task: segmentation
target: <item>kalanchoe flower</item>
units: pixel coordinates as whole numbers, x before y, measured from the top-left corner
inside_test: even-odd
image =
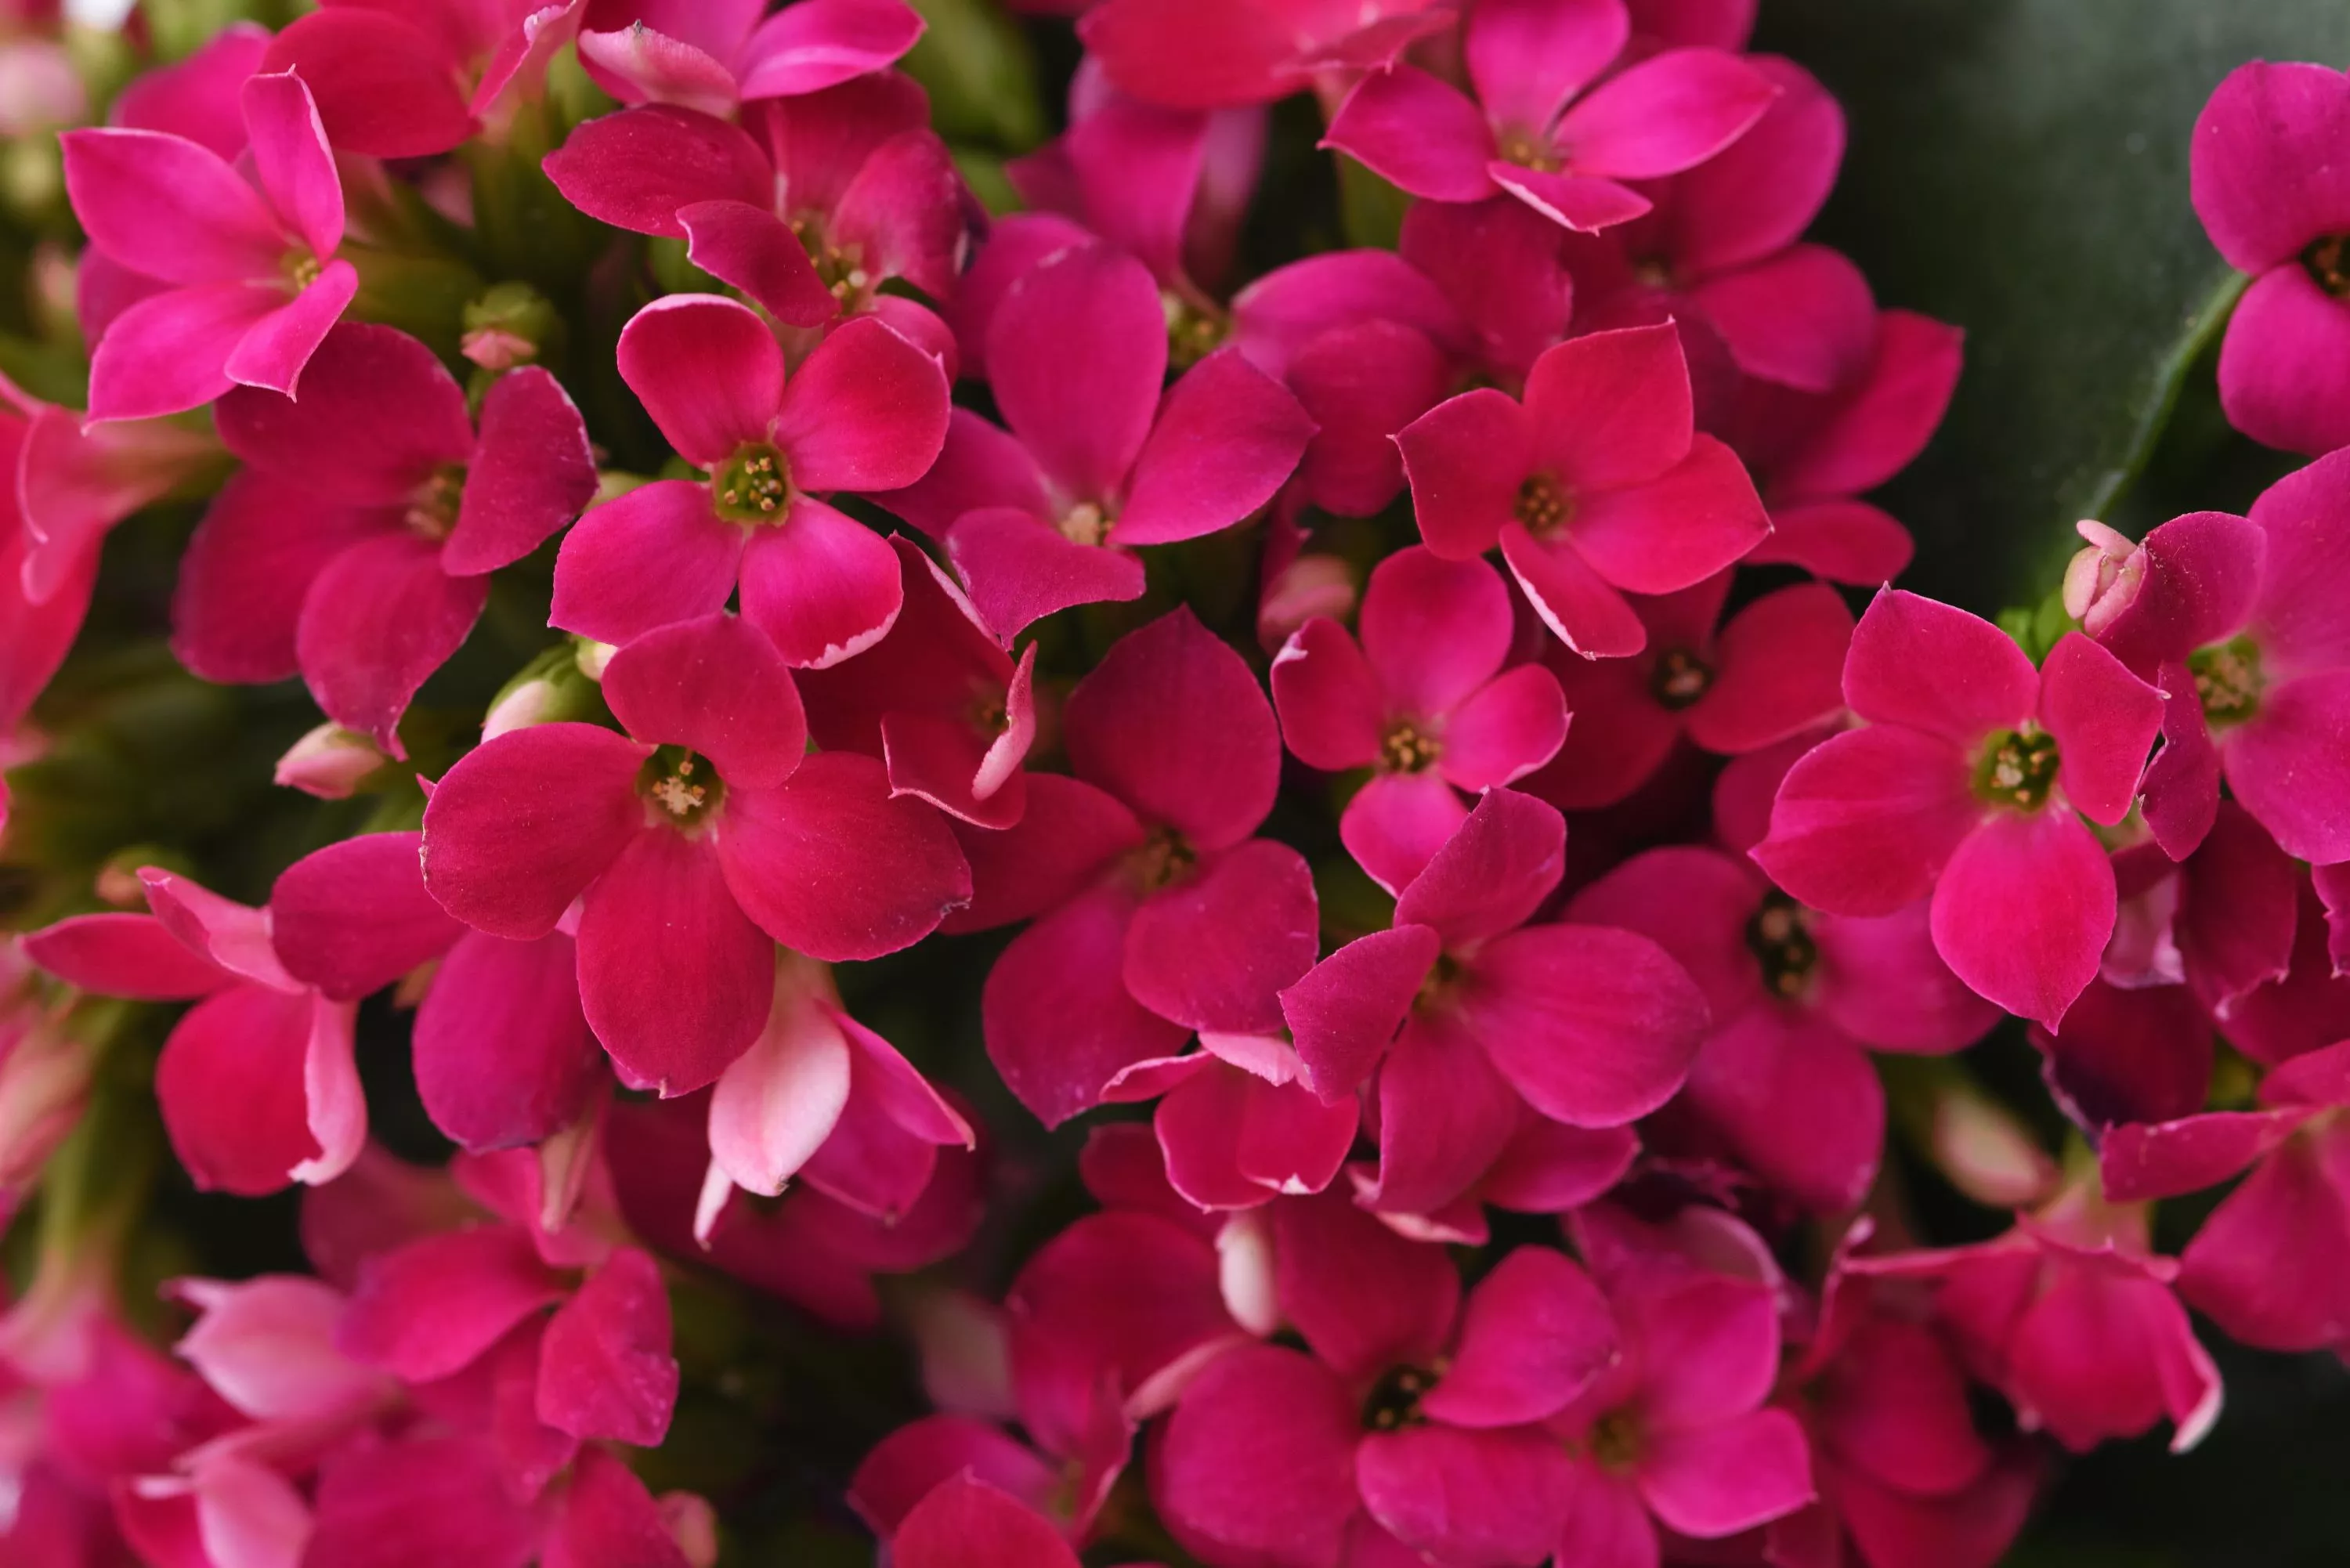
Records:
[[[1632,795],[1664,766],[1682,737],[1716,754],[1749,755],[1835,722],[1845,711],[1840,680],[1854,622],[1840,595],[1822,584],[1796,585],[1763,595],[1716,627],[1731,581],[1726,571],[1679,593],[1630,601],[1647,634],[1642,651],[1625,659],[1586,659],[1555,644],[1545,655],[1577,720],[1557,758],[1523,786],[1567,811],[1611,805]]]
[[[2234,796],[2290,855],[2321,865],[2350,857],[2350,612],[2344,608],[2350,580],[2338,544],[2350,522],[2350,458],[2336,452],[2278,482],[2254,503],[2249,520],[2208,512],[2178,518],[2150,532],[2143,544],[2143,580],[2127,603],[2106,619],[2098,639],[2134,670],[2173,694],[2164,714],[2164,745],[2146,778],[2146,818],[2156,837],[2175,858],[2186,857],[2210,829],[2222,776]]]
[[[1728,147],[1759,121],[1781,90],[1769,77],[1729,52],[1713,49],[1670,49],[1607,76],[1628,41],[1630,23],[1623,0],[1480,0],[1465,23],[1463,53],[1474,99],[1409,64],[1363,78],[1331,122],[1326,141],[1415,196],[1466,203],[1505,192],[1570,230],[1596,231],[1642,215],[1650,202],[1624,182],[1651,180],[1691,168]]]
[[[323,0],[317,10],[296,19],[267,47],[260,69],[297,74],[312,89],[328,138],[338,149],[380,158],[411,158],[447,151],[476,134],[507,89],[537,90],[548,59],[577,28],[580,0],[427,0],[394,8],[361,0]]]
[[[2179,1258],[2180,1294],[2244,1344],[2277,1350],[2335,1350],[2350,1344],[2350,1267],[2345,1267],[2345,1204],[2343,1180],[2350,1127],[2338,1112],[2350,1102],[2350,1041],[2293,1058],[2265,1075],[2257,1110],[2216,1112],[2110,1129],[2101,1144],[2102,1179],[2107,1199],[2123,1204],[2172,1197],[2213,1186],[2249,1168],[2252,1173],[2212,1211]]]
[[[1335,620],[1316,618],[1294,635],[1273,663],[1271,684],[1289,750],[1309,765],[1332,772],[1370,766],[1375,775],[1353,796],[1340,820],[1340,834],[1350,853],[1385,888],[1395,891],[1412,879],[1469,815],[1457,791],[1478,793],[1512,783],[1550,760],[1567,733],[1568,712],[1555,676],[1537,664],[1503,670],[1513,631],[1508,587],[1484,561],[1447,562],[1423,548],[1410,547],[1381,562],[1371,575],[1361,606],[1360,645]]]
[[[1708,1022],[1704,992],[1659,945],[1634,932],[1583,924],[1526,925],[1564,874],[1565,824],[1554,808],[1515,792],[1493,789],[1397,898],[1394,927],[1342,947],[1280,998],[1309,1086],[1328,1100],[1352,1096],[1378,1072],[1379,1168],[1364,1198],[1381,1211],[1427,1216],[1460,1197],[1492,1168],[1520,1127],[1522,1102],[1548,1118],[1577,1128],[1617,1127],[1659,1109],[1682,1085]]]
[[[583,419],[561,387],[544,369],[523,368],[491,383],[476,428],[464,392],[421,342],[388,327],[346,324],[330,331],[313,358],[299,400],[255,389],[234,389],[222,399],[216,417],[225,444],[250,465],[217,499],[183,557],[174,607],[174,651],[192,671],[215,681],[273,682],[298,670],[326,715],[397,758],[405,756],[396,728],[415,691],[464,641],[488,598],[490,572],[525,556],[578,513],[596,493],[596,468]]]
[[[923,32],[923,18],[902,0],[797,0],[767,16],[767,0],[588,0],[578,40],[581,61],[596,82],[625,104],[668,103],[726,117],[745,100],[806,95],[886,67],[910,49]]]
[[[1017,665],[993,639],[959,587],[910,538],[893,535],[906,601],[889,635],[867,652],[824,670],[806,670],[797,678],[812,734],[820,746],[880,756],[888,765],[893,792],[919,797],[974,826],[998,830],[1016,825],[1026,805],[1026,784],[1022,764],[1035,736],[1037,715],[1034,687],[1035,645],[1024,650]]]
[[[272,943],[272,911],[234,903],[178,877],[152,868],[140,873],[151,915],[106,914],[73,917],[26,937],[26,952],[40,968],[93,993],[148,1000],[196,1002],[173,1029],[156,1068],[156,1093],[174,1150],[198,1186],[248,1196],[275,1192],[290,1182],[328,1182],[349,1167],[366,1139],[367,1112],[353,1057],[352,1002],[332,999],[290,974]]]
[[[1466,368],[1472,380],[1488,382],[1505,390],[1522,390],[1536,358],[1567,336],[1574,302],[1574,281],[1564,262],[1565,237],[1556,226],[1507,195],[1472,203],[1415,202],[1405,214],[1398,246],[1402,258],[1436,286],[1470,330]]]
[[[938,454],[948,426],[947,380],[936,359],[879,320],[853,320],[827,337],[787,381],[783,353],[766,325],[748,307],[716,296],[680,294],[650,304],[621,332],[619,369],[680,455],[709,474],[704,481],[657,480],[593,509],[567,537],[556,566],[551,624],[602,642],[625,643],[655,628],[719,611],[741,584],[743,613],[794,666],[832,664],[878,642],[896,618],[903,598],[898,558],[882,537],[816,499],[817,491],[892,489],[918,479]]]
[[[253,184],[212,149],[171,133],[113,128],[73,130],[63,138],[68,191],[95,248],[121,266],[172,286],[122,311],[96,347],[92,366],[90,419],[97,421],[152,417],[198,407],[239,384],[293,395],[312,353],[357,293],[358,272],[338,255],[346,217],[340,182],[307,87],[289,73],[250,77],[241,100],[253,158]]]
[[[1504,560],[1547,626],[1586,658],[1621,658],[1642,650],[1647,634],[1622,593],[1665,594],[1691,587],[1743,556],[1769,534],[1770,525],[1752,484],[1730,448],[1694,431],[1687,369],[1673,328],[1661,326],[1596,334],[1552,347],[1534,364],[1523,404],[1490,388],[1469,391],[1437,407],[1398,436],[1423,539],[1440,556],[1464,560],[1499,545]]]
[[[690,260],[795,327],[817,327],[842,313],[883,313],[903,326],[913,302],[878,294],[884,281],[901,278],[938,301],[952,296],[970,241],[969,199],[944,143],[931,130],[928,98],[910,78],[884,71],[802,97],[752,104],[740,128],[692,109],[656,104],[586,122],[544,161],[546,173],[569,202],[592,217],[635,232],[688,240]]]
[[[1834,736],[1795,763],[1780,788],[1769,836],[1752,852],[1775,882],[1804,903],[1841,915],[1884,916],[1932,895],[1931,929],[1940,957],[1975,991],[2010,1011],[2054,1029],[2093,978],[2116,919],[2116,883],[2106,850],[2080,817],[2112,826],[2128,815],[2164,706],[2161,695],[2085,636],[2067,633],[2037,672],[2018,647],[1986,621],[1903,591],[1882,590],[1856,629],[1843,680],[1846,702],[1869,726]]]
[[[1027,272],[996,308],[989,329],[988,376],[1010,433],[965,410],[957,410],[938,462],[918,484],[879,500],[943,543],[982,618],[1004,640],[1041,617],[1074,605],[1139,597],[1145,572],[1129,547],[1174,543],[1221,531],[1264,505],[1294,471],[1315,428],[1287,391],[1229,348],[1208,356],[1162,392],[1169,342],[1158,288],[1140,262],[1103,244],[1074,244]]]
[[[1354,71],[1386,69],[1411,43],[1451,30],[1458,18],[1438,0],[1101,0],[1080,22],[1080,38],[1117,88],[1144,101],[1182,109],[1210,109],[1266,102]],[[1080,8],[1058,0],[1059,10]]]
[[[614,656],[604,675],[604,693],[629,734],[573,722],[525,727],[486,742],[447,772],[425,810],[423,855],[427,886],[451,914],[486,933],[522,942],[544,939],[584,895],[577,931],[579,991],[588,1023],[632,1081],[675,1095],[712,1082],[754,1041],[772,1011],[776,941],[825,961],[876,957],[911,944],[970,896],[969,872],[936,813],[920,802],[891,798],[880,763],[848,753],[806,755],[803,711],[782,658],[750,622],[721,614],[650,632]]]
[[[2211,241],[2229,263],[2254,279],[2230,318],[2219,366],[2220,400],[2231,425],[2267,445],[2315,455],[2350,443],[2350,182],[2334,151],[2350,120],[2350,76],[2323,64],[2253,61],[2238,67],[2221,82],[2198,118],[2192,140],[2192,202]]]
[[[2015,1228],[1988,1242],[1942,1250],[1856,1257],[1847,1266],[1864,1278],[1930,1281],[1938,1313],[1952,1331],[1972,1371],[2007,1397],[2026,1429],[2045,1429],[2067,1448],[2083,1452],[2107,1438],[2137,1436],[2167,1416],[2175,1423],[2171,1449],[2182,1452],[2199,1443],[2220,1413],[2222,1385],[2172,1289],[2179,1263],[2148,1251],[2147,1209],[2103,1202],[2089,1169],[2038,1210],[2018,1214]]]

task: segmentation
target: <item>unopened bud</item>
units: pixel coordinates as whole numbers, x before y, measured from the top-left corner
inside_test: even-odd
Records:
[[[1274,650],[1308,620],[1321,616],[1342,619],[1354,609],[1358,588],[1350,565],[1336,556],[1309,553],[1300,555],[1267,580],[1257,610],[1257,628],[1260,644]]]
[[[616,645],[580,639],[577,642],[576,656],[577,668],[590,680],[600,684],[608,663],[619,649]]]
[[[1951,1084],[1936,1098],[1930,1127],[1931,1150],[1936,1165],[1951,1183],[1971,1199],[1992,1208],[2025,1208],[2039,1202],[2054,1190],[2060,1173],[2055,1163],[2010,1112],[1970,1088]]]
[[[662,1525],[691,1568],[712,1568],[718,1559],[718,1541],[715,1511],[706,1500],[691,1492],[673,1491],[661,1494],[656,1502]]]
[[[274,782],[282,786],[296,788],[320,799],[348,799],[358,791],[359,784],[385,763],[385,756],[365,737],[329,722],[308,732],[277,761]]]
[[[11,1043],[0,1037],[0,1208],[12,1207],[11,1197],[30,1183],[79,1119],[92,1081],[90,1051],[64,1034],[46,1017],[25,1025]]]
[[[494,285],[463,308],[462,349],[466,358],[488,371],[500,372],[546,358],[563,327],[562,317],[553,306],[531,286],[516,281]]]
[[[1216,1238],[1220,1292],[1226,1309],[1236,1324],[1252,1334],[1268,1337],[1280,1326],[1281,1314],[1274,1284],[1274,1236],[1263,1209],[1239,1210],[1225,1220]]]
[[[2088,544],[2068,563],[2062,591],[2064,608],[2093,637],[2100,633],[2134,602],[2143,584],[2147,560],[2142,549],[2118,532],[2095,520],[2081,520],[2075,529]]]

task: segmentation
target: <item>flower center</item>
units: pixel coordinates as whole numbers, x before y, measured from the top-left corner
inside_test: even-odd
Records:
[[[1186,299],[1171,290],[1161,290],[1162,307],[1168,329],[1170,369],[1180,370],[1190,368],[1222,346],[1230,326],[1221,313]]]
[[[2337,298],[2350,298],[2350,235],[2324,236],[2312,243],[2302,254],[2303,264],[2317,285],[2329,296]]]
[[[722,517],[743,524],[778,521],[786,506],[790,487],[789,471],[782,455],[770,442],[747,442],[712,473],[711,486],[714,508]]]
[[[1360,1419],[1366,1430],[1388,1432],[1420,1424],[1424,1418],[1419,1407],[1421,1399],[1437,1380],[1437,1374],[1428,1369],[1409,1365],[1395,1366],[1382,1375],[1366,1397]]]
[[[2006,732],[1994,737],[1982,753],[1976,766],[1973,788],[1978,797],[1995,805],[2034,810],[2044,804],[2058,774],[2059,758],[2054,736],[2035,730]]]
[[[2258,647],[2249,637],[2240,636],[2229,641],[2199,649],[2189,657],[2188,666],[2194,681],[2197,695],[2208,722],[2217,728],[2241,722],[2256,713],[2264,680]]]
[[[1595,1463],[1604,1469],[1619,1473],[1630,1470],[1637,1464],[1642,1447],[1638,1423],[1628,1413],[1618,1411],[1602,1417],[1589,1431],[1587,1442],[1588,1452]]]
[[[442,465],[412,493],[404,518],[405,525],[422,537],[436,541],[445,539],[454,525],[459,511],[465,472],[460,464]]]
[[[1197,852],[1177,831],[1168,826],[1154,830],[1128,857],[1128,864],[1145,893],[1157,892],[1185,877],[1197,864]]]
[[[1394,725],[1382,739],[1380,766],[1386,772],[1410,774],[1421,772],[1435,763],[1442,754],[1442,743],[1440,738],[1424,732],[1411,722],[1404,721]]]
[[[1820,956],[1817,944],[1809,929],[1807,913],[1798,902],[1783,892],[1774,889],[1768,893],[1745,928],[1745,941],[1759,963],[1766,988],[1782,998],[1794,998],[1804,990]]]
[[[853,309],[870,291],[876,280],[862,264],[862,247],[856,244],[835,245],[825,233],[818,218],[805,215],[791,219],[788,225],[808,254],[821,281],[845,309]]]
[[[1448,952],[1440,955],[1422,982],[1413,1003],[1415,1011],[1441,1005],[1451,998],[1463,975],[1463,967],[1460,960]]]
[[[707,760],[680,746],[659,746],[639,770],[637,791],[674,825],[681,828],[696,826],[718,808],[724,797],[724,784]]]
[[[1679,711],[1693,706],[1709,691],[1714,673],[1694,652],[1680,648],[1660,651],[1652,669],[1649,683],[1652,697],[1668,711]]]
[[[1064,537],[1076,544],[1089,546],[1099,546],[1107,542],[1113,521],[1100,504],[1085,501],[1074,506],[1058,520],[1057,528]]]
[[[1638,258],[1632,263],[1631,269],[1634,280],[1644,287],[1659,290],[1671,289],[1675,282],[1675,273],[1670,258],[1659,255]]]
[[[1503,133],[1498,139],[1498,150],[1503,161],[1537,171],[1556,173],[1563,166],[1555,148],[1548,138],[1531,131],[1513,130]]]
[[[280,264],[282,272],[296,292],[303,291],[317,280],[323,270],[324,263],[306,246],[297,246],[285,254]]]
[[[1538,536],[1553,533],[1565,524],[1573,514],[1572,500],[1555,477],[1539,472],[1523,481],[1513,504],[1513,513],[1518,521]]]

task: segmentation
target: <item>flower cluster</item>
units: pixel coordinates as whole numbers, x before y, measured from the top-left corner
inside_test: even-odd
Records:
[[[2100,524],[2024,635],[1898,587],[1911,538],[1869,495],[1930,439],[1960,373],[1958,329],[1879,303],[1849,259],[1804,237],[1839,171],[1843,114],[1801,63],[1748,49],[1752,5],[1672,0],[1025,0],[1078,61],[1058,134],[992,158],[965,137],[974,53],[1025,36],[973,0],[327,0],[276,34],[247,22],[94,88],[41,15],[9,44],[0,130],[57,159],[51,288],[65,370],[0,381],[0,742],[10,939],[0,950],[0,1222],[22,1209],[31,1265],[0,1326],[0,1557],[45,1568],[705,1568],[855,1511],[900,1568],[1162,1559],[1222,1568],[1990,1567],[2025,1523],[2054,1454],[2168,1427],[2184,1449],[2219,1417],[2221,1384],[2186,1308],[2252,1346],[2350,1353],[2350,78],[2319,66],[2246,66],[2196,130],[2195,205],[2249,286],[2219,364],[2226,410],[2248,435],[2316,458],[2235,514],[2195,513],[2131,540]],[[205,1278],[170,1215],[293,1190],[302,1251]],[[2054,1109],[2034,1124],[1999,1106],[1960,1058],[2012,1016],[2039,1052]],[[833,1349],[887,1326],[916,1343],[930,1412],[846,1383]],[[2156,1250],[2152,1203],[2250,1173],[2175,1257]],[[1265,189],[1295,162],[1351,227],[1336,249]],[[1920,1178],[2008,1217],[1939,1246]],[[1319,107],[1322,159],[1273,104]]]

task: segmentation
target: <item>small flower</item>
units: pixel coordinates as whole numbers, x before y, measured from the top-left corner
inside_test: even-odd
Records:
[[[591,78],[625,105],[663,102],[727,117],[746,101],[808,94],[885,68],[912,47],[925,27],[920,15],[901,0],[799,0],[766,16],[766,0],[589,0],[580,21],[579,55]]]

